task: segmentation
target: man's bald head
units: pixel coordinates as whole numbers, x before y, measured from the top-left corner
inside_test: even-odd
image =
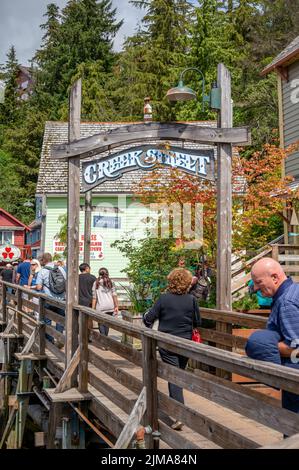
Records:
[[[260,290],[264,296],[268,297],[272,297],[281,285],[287,278],[280,264],[276,261],[271,258],[262,258],[253,265],[251,272],[252,279],[256,290]]]

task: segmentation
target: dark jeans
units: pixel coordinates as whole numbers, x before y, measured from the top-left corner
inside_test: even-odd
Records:
[[[188,358],[171,352],[165,349],[159,348],[159,351],[162,361],[173,366],[178,367],[181,369],[185,369],[188,362]],[[175,384],[169,383],[168,382],[169,396],[180,403],[184,404],[183,389]]]
[[[109,331],[109,327],[103,324],[99,324],[99,330],[102,335],[107,336],[108,336]],[[108,315],[112,316],[114,312],[112,311],[110,312],[102,312]]]
[[[54,312],[55,313],[64,317],[65,315],[65,311],[62,309],[58,307],[54,306],[50,304],[45,303],[45,308]],[[60,332],[63,333],[64,329],[64,326],[56,323],[56,325],[55,329]],[[54,343],[54,338],[46,333],[46,336],[45,334],[46,339],[53,343]],[[51,321],[49,318],[45,318],[45,322],[47,325],[51,325]]]
[[[260,330],[253,333],[248,340],[245,349],[248,357],[260,360],[274,363],[299,370],[299,363],[292,363],[290,358],[281,358],[278,348],[278,343],[281,339],[277,332],[269,330]],[[286,391],[282,391],[282,407],[299,414],[299,395]]]

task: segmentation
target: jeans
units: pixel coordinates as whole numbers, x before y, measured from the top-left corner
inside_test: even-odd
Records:
[[[103,324],[99,324],[99,330],[102,335],[107,336],[108,336],[109,331],[109,327]],[[110,312],[101,312],[111,316],[114,312],[112,311]]]
[[[188,362],[188,358],[171,352],[161,348],[159,348],[159,351],[162,361],[173,366],[178,367],[181,369],[185,369]],[[184,404],[183,389],[179,386],[168,382],[169,396],[180,403]]]
[[[277,332],[269,330],[260,330],[253,333],[248,340],[245,349],[248,357],[260,360],[274,363],[299,370],[299,363],[292,363],[290,358],[281,358],[278,348],[278,342],[282,340]],[[282,391],[282,407],[299,414],[299,395],[286,391]]]

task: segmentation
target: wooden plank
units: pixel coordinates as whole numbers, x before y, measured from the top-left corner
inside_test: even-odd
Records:
[[[181,370],[160,361],[158,363],[158,376],[170,382],[178,385],[188,390],[227,408],[262,424],[285,434],[290,435],[299,432],[299,416],[287,410],[281,408],[280,402],[272,399],[257,392],[215,376],[199,371],[196,374]]]
[[[80,205],[80,157],[69,158],[68,165],[68,186],[67,219],[67,264],[68,268],[67,272],[66,293],[66,367],[70,364],[74,353],[78,345],[78,325],[75,326],[76,318],[74,311],[74,304],[78,302],[78,273],[79,241]],[[71,88],[69,104],[69,144],[80,138],[81,95],[82,93],[82,80],[78,79]],[[74,378],[68,386],[75,386],[75,379]]]
[[[219,445],[223,448],[234,449],[242,449],[246,448],[251,449],[256,448],[260,445],[251,439],[247,438],[216,421],[215,420],[176,401],[159,392],[158,395],[158,399],[159,409],[171,416],[175,416],[176,419],[182,422],[196,432]]]
[[[62,325],[65,326],[65,317],[54,312],[48,309],[44,309],[44,312],[45,318],[49,319],[54,322]]]
[[[274,364],[251,359],[229,351],[222,351],[216,348],[197,343],[160,332],[148,329],[143,332],[144,335],[149,335],[157,340],[158,346],[206,364],[225,369],[232,372],[251,377],[262,383],[296,393],[298,393],[299,380],[299,376],[298,372],[286,367]]]
[[[289,273],[299,273],[299,266],[297,265],[298,266],[288,265],[283,265],[282,267],[284,271],[286,274]]]
[[[70,388],[69,383],[70,385],[71,380],[70,380],[75,373],[77,369],[80,359],[80,348],[78,347],[73,356],[70,362],[64,372],[56,388],[54,393],[61,393],[65,391],[69,388]]]
[[[94,156],[111,149],[132,143],[143,143],[154,140],[188,141],[206,143],[228,143],[232,144],[241,143],[249,143],[251,139],[250,130],[244,127],[226,128],[203,127],[191,124],[183,123],[148,123],[146,124],[132,124],[120,127],[113,130],[105,131],[84,139],[76,140],[67,144],[52,145],[51,150],[51,158],[58,159],[70,158],[79,156],[82,158]]]
[[[39,333],[39,327],[35,327],[29,338],[24,347],[22,351],[21,350],[21,355],[22,355],[26,354],[30,352],[30,350],[34,344],[35,341]]]
[[[130,415],[127,422],[118,439],[114,447],[116,449],[125,449],[127,448],[135,433],[145,412],[146,408],[146,389],[144,386]]]
[[[200,310],[202,318],[218,321],[225,323],[229,323],[233,325],[245,326],[245,327],[261,329],[265,328],[267,324],[267,320],[265,318],[254,315],[247,314],[235,312],[231,312],[218,310],[214,309],[201,308]]]
[[[217,145],[217,277],[216,284],[217,288],[216,297],[216,304],[218,309],[227,310],[231,310],[232,306],[231,265],[232,237],[232,143],[222,143]],[[223,64],[218,64],[217,73],[217,83],[221,90],[221,108],[218,114],[218,127],[224,128],[228,128],[232,127],[231,81],[230,73]],[[216,330],[228,334],[232,334],[232,328],[229,324],[216,321]],[[229,378],[231,374],[226,371],[216,370],[217,374]],[[222,349],[231,350],[230,346],[224,346],[220,344],[215,345]]]
[[[271,445],[264,446],[260,449],[299,449],[299,434],[297,434],[295,435],[283,440],[276,443],[271,444]]]
[[[39,299],[39,310],[38,317],[41,324],[40,326],[39,333],[39,340],[38,345],[40,355],[45,353],[46,338],[45,337],[46,330],[45,321],[45,303],[44,299]]]
[[[104,336],[97,332],[93,331],[91,334],[92,339],[92,343],[99,346],[99,347],[104,346],[110,348],[108,349],[117,354],[138,366],[142,366],[142,353],[130,347],[108,337],[104,337]]]
[[[158,431],[158,413],[157,390],[157,366],[156,345],[156,341],[152,339],[147,337],[142,337],[143,364],[142,368],[143,372],[143,384],[145,385],[146,393],[146,423],[151,426],[153,432]],[[152,434],[148,438],[148,442],[147,444],[148,448],[156,448],[157,441],[154,440]]]
[[[45,437],[45,433],[43,432],[35,432],[34,435],[34,446],[37,447],[41,447],[45,446],[46,442]]]
[[[291,254],[287,255],[279,255],[278,257],[278,261],[281,262],[279,263],[288,261],[294,262],[298,262],[299,260],[299,255],[294,255]]]
[[[17,291],[17,311],[21,312],[22,310],[22,292],[19,288]],[[16,319],[17,321],[17,332],[19,335],[22,334],[22,316],[18,314]]]
[[[16,353],[14,354],[16,358],[16,359],[20,361],[25,360],[38,361],[47,359],[47,355],[44,354],[44,355],[32,353],[25,353],[27,354],[20,353]]]
[[[61,343],[64,344],[65,344],[65,336],[60,332],[51,326],[47,324],[46,325],[45,330],[47,334],[51,336]]]
[[[84,217],[85,215],[84,222],[84,262],[90,264],[90,254],[91,232],[91,227],[92,205],[92,191],[87,191],[85,194],[85,210]]]
[[[78,371],[79,377],[78,383],[79,391],[84,393],[88,391],[88,354],[89,356],[88,347],[88,338],[89,334],[88,327],[88,316],[80,311],[79,316],[79,341],[80,359]]]
[[[247,341],[244,337],[236,336],[226,333],[219,332],[214,330],[210,330],[205,328],[200,328],[199,330],[201,334],[202,339],[205,341],[217,342],[217,344],[221,344],[221,345],[230,347],[231,348],[244,348]]]
[[[200,446],[196,445],[195,443],[190,441],[168,426],[161,420],[159,420],[159,429],[161,433],[161,440],[162,440],[169,445],[173,449],[200,449]]]
[[[3,283],[2,282],[1,292],[2,302],[2,306],[1,311],[2,309],[2,314],[1,318],[4,323],[6,324],[7,322],[7,300],[8,302],[7,295],[7,288],[5,284]]]
[[[48,388],[50,389],[44,389],[45,393],[46,393],[53,403],[64,402],[76,402],[90,400],[92,396],[90,393],[82,393],[76,388],[72,388],[68,390],[61,392],[57,392],[56,390],[58,389],[52,389]]]

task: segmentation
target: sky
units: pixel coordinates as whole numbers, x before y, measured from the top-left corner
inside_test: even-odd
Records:
[[[28,65],[36,49],[40,46],[42,33],[39,27],[44,21],[43,15],[46,11],[47,4],[51,3],[55,3],[60,7],[64,7],[68,0],[0,0],[0,64],[6,62],[6,53],[11,45],[15,45],[18,62],[23,65]],[[113,0],[114,7],[117,7],[117,15],[118,19],[124,19],[124,23],[117,35],[114,42],[114,47],[117,51],[121,50],[124,37],[129,36],[133,34],[141,17],[143,12],[129,4],[129,0]]]

